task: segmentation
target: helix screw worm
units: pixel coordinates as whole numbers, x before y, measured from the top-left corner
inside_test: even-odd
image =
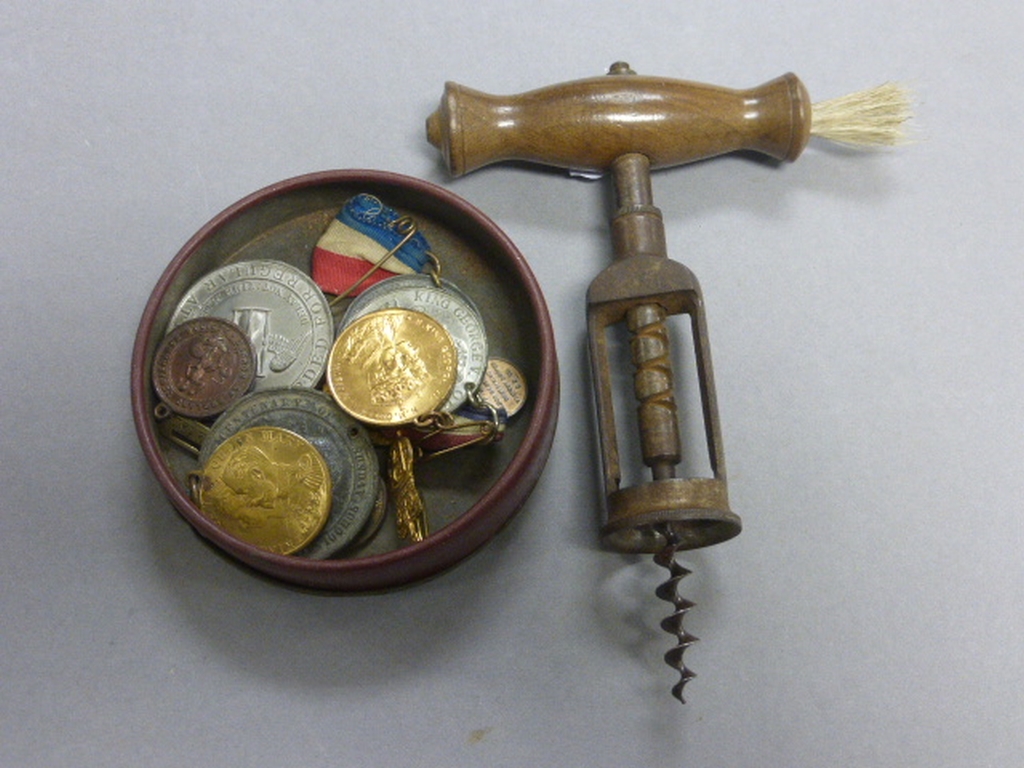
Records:
[[[680,596],[678,586],[680,581],[692,572],[676,562],[675,556],[678,538],[669,526],[663,526],[657,531],[666,539],[666,545],[653,555],[654,562],[668,570],[669,578],[655,589],[656,596],[672,604],[673,612],[661,621],[661,628],[675,637],[678,644],[665,653],[664,658],[668,665],[679,672],[681,679],[672,687],[672,694],[682,703],[686,703],[682,692],[685,686],[696,674],[685,665],[683,657],[685,650],[699,640],[684,629],[683,620],[686,612],[694,606],[692,602]]]

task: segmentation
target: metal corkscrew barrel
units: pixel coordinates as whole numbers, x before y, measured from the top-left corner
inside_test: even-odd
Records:
[[[668,570],[669,578],[655,589],[658,597],[671,603],[674,611],[661,622],[661,628],[675,637],[676,643],[663,658],[680,676],[671,693],[682,703],[685,684],[696,675],[683,662],[684,651],[698,639],[683,629],[683,617],[694,604],[679,595],[678,584],[690,572],[675,560],[677,550],[708,546],[739,534],[741,521],[728,507],[724,462],[700,289],[691,271],[667,258],[662,217],[652,200],[649,159],[641,153],[631,153],[618,158],[612,165],[618,207],[612,221],[615,262],[598,276],[588,290],[588,324],[595,384],[608,517],[602,532],[606,546],[626,552],[654,552],[654,562]],[[683,458],[668,319],[672,314],[690,314],[706,438],[713,477],[679,478],[676,473]],[[650,469],[651,480],[623,489],[607,345],[607,326],[624,322],[629,331],[640,448],[643,463]]]
[[[653,205],[649,161],[644,154],[632,153],[619,158],[611,165],[618,205],[611,224],[615,261],[593,280],[587,294],[588,321],[608,519],[601,532],[606,546],[624,552],[656,552],[666,546],[665,526],[671,529],[677,549],[693,549],[724,541],[740,533],[740,519],[729,509],[724,459],[700,286],[690,270],[667,257],[661,212]],[[666,322],[670,315],[689,314],[693,331],[695,358],[711,477],[677,477],[677,470],[682,458],[669,331]],[[630,332],[640,446],[644,464],[651,469],[650,481],[623,488],[606,329],[624,323]]]

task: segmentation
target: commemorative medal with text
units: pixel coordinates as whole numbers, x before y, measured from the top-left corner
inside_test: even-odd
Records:
[[[356,298],[348,308],[340,324],[342,329],[357,319],[375,311],[392,308],[401,308],[419,311],[437,320],[450,335],[457,351],[457,377],[451,393],[440,410],[452,413],[466,400],[470,389],[475,390],[481,383],[488,362],[488,344],[484,321],[478,309],[471,299],[451,282],[442,279],[439,286],[430,274],[410,274],[391,277],[375,285]]]
[[[201,470],[190,475],[193,495],[202,513],[215,524],[234,537],[275,554],[291,554],[300,550],[314,540],[326,523],[332,500],[332,482],[326,461],[310,442],[288,430],[268,426],[247,428],[223,442],[212,454]]]
[[[526,378],[520,370],[511,362],[502,358],[492,358],[488,361],[486,370],[478,392],[480,400],[504,411],[509,419],[519,412],[526,403],[528,394]]]
[[[321,453],[329,468],[333,489],[330,515],[324,528],[314,541],[297,554],[314,559],[321,559],[333,556],[350,544],[365,530],[376,508],[380,491],[380,470],[378,458],[365,427],[348,415],[325,393],[306,387],[255,392],[241,399],[219,417],[204,440],[198,458],[200,465],[205,465],[216,449],[234,434],[254,426],[272,426],[287,429],[305,438]]]

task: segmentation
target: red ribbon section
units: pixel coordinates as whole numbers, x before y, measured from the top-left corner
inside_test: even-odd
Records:
[[[324,292],[337,295],[345,292],[361,278],[373,265],[362,258],[346,256],[315,246],[312,256],[312,278]],[[377,268],[351,295],[358,295],[371,286],[396,274],[382,268]]]

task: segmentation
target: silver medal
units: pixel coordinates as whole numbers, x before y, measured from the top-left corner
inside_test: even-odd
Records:
[[[317,448],[329,466],[333,485],[333,497],[330,515],[324,529],[315,540],[297,555],[315,559],[332,557],[353,541],[367,525],[378,499],[380,479],[378,459],[365,428],[342,411],[327,394],[311,389],[291,388],[253,393],[239,400],[219,417],[204,440],[198,459],[200,466],[204,466],[209,457],[218,446],[240,430],[255,426],[273,426],[287,429],[305,438]]]
[[[469,390],[479,387],[487,366],[488,348],[484,322],[475,304],[451,282],[442,279],[438,288],[432,276],[421,274],[393,276],[369,288],[355,299],[348,308],[340,324],[343,328],[365,315],[378,310],[395,308],[417,310],[437,320],[451,335],[457,350],[457,378],[452,394],[441,409],[451,413],[466,401]]]
[[[333,321],[329,306],[321,290],[306,274],[286,263],[274,260],[252,260],[228,264],[208,274],[191,286],[177,306],[170,320],[168,331],[191,318],[206,316],[218,317],[235,323],[248,335],[255,349],[257,366],[254,390],[315,386],[323,375],[333,338]]]

